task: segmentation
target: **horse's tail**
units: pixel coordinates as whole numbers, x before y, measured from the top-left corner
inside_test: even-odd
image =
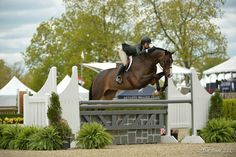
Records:
[[[93,85],[94,80],[93,80],[90,87],[89,92],[89,100],[92,100],[93,99],[92,95],[92,91]]]

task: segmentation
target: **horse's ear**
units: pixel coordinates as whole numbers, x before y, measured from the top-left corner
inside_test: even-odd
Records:
[[[171,55],[175,53],[176,52],[170,52]]]

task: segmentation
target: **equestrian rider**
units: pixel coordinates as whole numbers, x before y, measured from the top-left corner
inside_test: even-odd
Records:
[[[119,51],[119,55],[122,62],[119,67],[117,72],[116,79],[115,79],[118,84],[122,83],[122,79],[121,74],[124,70],[128,61],[128,57],[131,58],[133,56],[142,54],[146,53],[150,52],[149,51],[151,40],[149,37],[146,36],[142,38],[140,43],[136,45],[129,45],[125,43],[122,44],[122,49],[123,50]]]

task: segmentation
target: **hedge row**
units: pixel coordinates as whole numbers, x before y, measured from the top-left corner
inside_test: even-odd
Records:
[[[236,99],[224,99],[223,101],[222,116],[223,117],[229,119],[236,120]]]

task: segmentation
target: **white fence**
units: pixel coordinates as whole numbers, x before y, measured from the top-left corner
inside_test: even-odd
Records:
[[[57,85],[56,78],[56,67],[52,67],[50,70],[49,75],[45,83],[38,93],[37,92],[34,96],[30,96],[26,94],[24,96],[24,124],[27,125],[47,126],[48,124],[47,111],[50,100],[50,95],[52,92],[56,92],[56,83]]]
[[[43,127],[48,125],[47,110],[50,103],[50,96],[52,92],[57,92],[57,79],[56,71],[57,73],[56,67],[52,67],[50,70],[48,78],[43,86],[38,93],[33,96],[30,96],[26,94],[24,96],[24,124],[27,125],[34,125]],[[61,93],[60,93],[59,97],[62,109],[62,117],[67,120],[68,124],[72,128],[72,132],[75,133],[78,131],[80,124],[79,114],[79,110],[78,103],[79,105],[78,83],[78,75],[77,68],[75,65],[72,69],[72,76],[70,82],[63,92]]]
[[[202,87],[198,78],[196,71],[193,69],[191,69],[192,73],[192,83],[191,84],[192,96],[191,93],[184,95],[178,91],[173,82],[170,78],[168,81],[168,99],[172,100],[187,99],[187,100],[192,99],[193,103],[193,115],[194,123],[193,125],[192,122],[191,108],[191,104],[169,104],[168,107],[168,111],[167,130],[167,134],[170,135],[170,130],[173,128],[192,128],[192,124],[194,128],[194,130],[193,134],[195,135],[197,134],[196,130],[203,128],[208,120],[208,113],[211,95]]]
[[[173,128],[191,128],[193,124],[194,131],[193,134],[196,135],[196,130],[204,127],[208,119],[208,110],[209,106],[210,96],[201,85],[199,81],[195,70],[192,70],[192,87],[193,95],[182,95],[176,88],[173,83],[171,79],[169,80],[168,91],[168,100],[190,100],[190,97],[193,101],[193,115],[194,121],[192,121],[191,109],[191,104],[169,104],[168,107],[167,134],[170,135],[170,130]],[[47,111],[50,99],[51,92],[56,92],[56,68],[52,67],[49,73],[48,78],[41,90],[37,94],[33,96],[24,95],[24,125],[48,126]],[[62,117],[67,120],[71,128],[73,133],[75,133],[79,130],[80,124],[79,98],[78,87],[78,77],[77,68],[75,65],[72,69],[72,74],[70,82],[63,92],[59,94],[60,101],[62,109]]]

